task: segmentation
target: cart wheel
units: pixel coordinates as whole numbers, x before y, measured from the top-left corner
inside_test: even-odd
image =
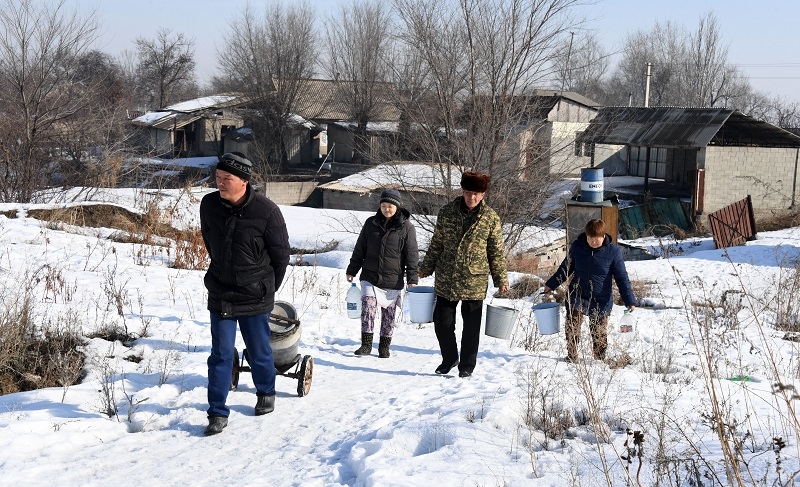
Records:
[[[230,388],[231,391],[235,390],[238,386],[240,370],[239,354],[237,349],[234,348],[233,360],[232,377]]]
[[[299,397],[307,396],[310,391],[312,379],[313,367],[313,358],[309,355],[305,355],[302,360],[298,375],[298,382],[297,393]]]

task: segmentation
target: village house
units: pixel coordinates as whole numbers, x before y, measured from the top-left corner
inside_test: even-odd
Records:
[[[581,168],[591,165],[592,145],[579,141],[592,119],[596,117],[600,104],[575,92],[538,89],[528,96],[515,98],[529,107],[518,125],[512,132],[518,143],[514,149],[519,154],[519,165],[526,168],[531,167],[534,160],[539,160],[538,167],[546,167],[549,174],[556,174],[564,176],[579,176]],[[527,177],[535,176],[527,173]]]
[[[364,211],[374,211],[379,207],[381,190],[392,187],[401,193],[405,207],[415,214],[434,215],[455,194],[460,194],[460,172],[458,168],[414,162],[403,162],[396,161],[366,168],[362,171],[318,186],[322,194],[322,207],[330,209],[342,209]],[[449,176],[450,182],[449,189],[445,181]]]
[[[728,108],[626,107],[603,107],[580,138],[584,145],[593,145],[591,167],[603,168],[606,176],[626,174],[643,178],[643,185],[638,191],[657,197],[677,197],[689,202],[689,217],[702,221],[704,216],[750,195],[755,213],[783,212],[797,207],[798,157],[800,153],[800,137],[783,129]]]
[[[306,79],[301,82],[296,101],[295,111],[303,118],[321,126],[324,131],[319,149],[320,153],[328,156],[327,161],[339,164],[341,170],[345,175],[364,168],[360,167],[347,169],[341,166],[353,162],[356,148],[356,137],[367,137],[365,142],[366,154],[362,155],[362,160],[373,163],[382,162],[382,155],[397,132],[397,126],[400,119],[400,110],[394,105],[398,95],[392,83],[379,83],[375,91],[376,99],[365,127],[359,127],[358,121],[353,119],[353,108],[348,101],[349,97],[347,87],[353,81],[316,79]],[[362,128],[364,133],[359,133]]]
[[[246,152],[246,143],[247,133],[238,130],[244,126],[244,119],[234,110],[248,100],[240,94],[220,94],[185,101],[167,107],[161,110],[146,113],[135,118],[130,122],[135,128],[135,144],[142,153],[158,157],[177,158],[198,157],[218,155],[224,152],[237,150]],[[230,133],[230,142],[225,140]]]

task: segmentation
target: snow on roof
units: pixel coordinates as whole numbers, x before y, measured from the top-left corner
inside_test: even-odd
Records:
[[[324,188],[346,190],[370,190],[380,187],[396,187],[405,189],[424,188],[435,188],[440,189],[444,187],[444,174],[447,169],[447,165],[413,164],[382,164],[363,171],[320,186]],[[461,174],[458,168],[452,168],[451,186],[456,189],[460,187]]]
[[[399,129],[399,122],[368,122],[366,128],[367,132],[397,132]],[[348,130],[355,130],[358,126],[358,122],[346,121],[340,121],[333,123],[336,125]]]
[[[136,124],[149,125],[153,125],[157,123],[170,117],[175,117],[175,113],[171,112],[161,111],[157,111],[153,112],[149,112],[140,116],[135,118],[132,122]]]
[[[316,124],[306,119],[299,115],[293,113],[288,116],[287,122],[291,124],[298,125],[302,126],[308,129],[312,129],[316,127]]]
[[[182,102],[166,107],[164,110],[179,112],[190,112],[212,107],[232,101],[236,99],[238,95],[212,95]]]
[[[143,165],[162,166],[167,166],[171,168],[188,168],[207,169],[215,165],[219,162],[219,158],[216,156],[204,156],[202,157],[178,158],[172,159],[152,158],[145,158],[137,159],[137,162]]]
[[[198,98],[174,104],[157,111],[149,112],[132,120],[133,124],[152,125],[176,117],[178,113],[190,113],[228,103],[237,99],[240,95],[212,95]]]

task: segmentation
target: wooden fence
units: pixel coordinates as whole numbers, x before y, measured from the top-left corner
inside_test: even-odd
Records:
[[[708,221],[712,232],[715,248],[723,248],[731,246],[741,245],[746,241],[754,239],[756,234],[755,222],[752,204],[750,194],[744,199],[736,202],[712,213],[708,215]]]
[[[674,232],[674,226],[684,230],[689,230],[691,225],[685,214],[679,199],[675,198],[664,200],[656,200],[640,205],[619,209],[620,229],[620,236],[625,239],[634,239],[645,236],[656,235],[665,235]]]

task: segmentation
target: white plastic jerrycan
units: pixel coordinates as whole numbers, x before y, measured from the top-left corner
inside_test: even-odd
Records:
[[[634,331],[636,323],[636,318],[632,315],[630,311],[626,309],[620,319],[619,324],[619,329],[620,333],[626,334],[630,334]]]
[[[346,305],[348,318],[353,319],[358,319],[361,315],[361,291],[354,281],[346,294]]]

